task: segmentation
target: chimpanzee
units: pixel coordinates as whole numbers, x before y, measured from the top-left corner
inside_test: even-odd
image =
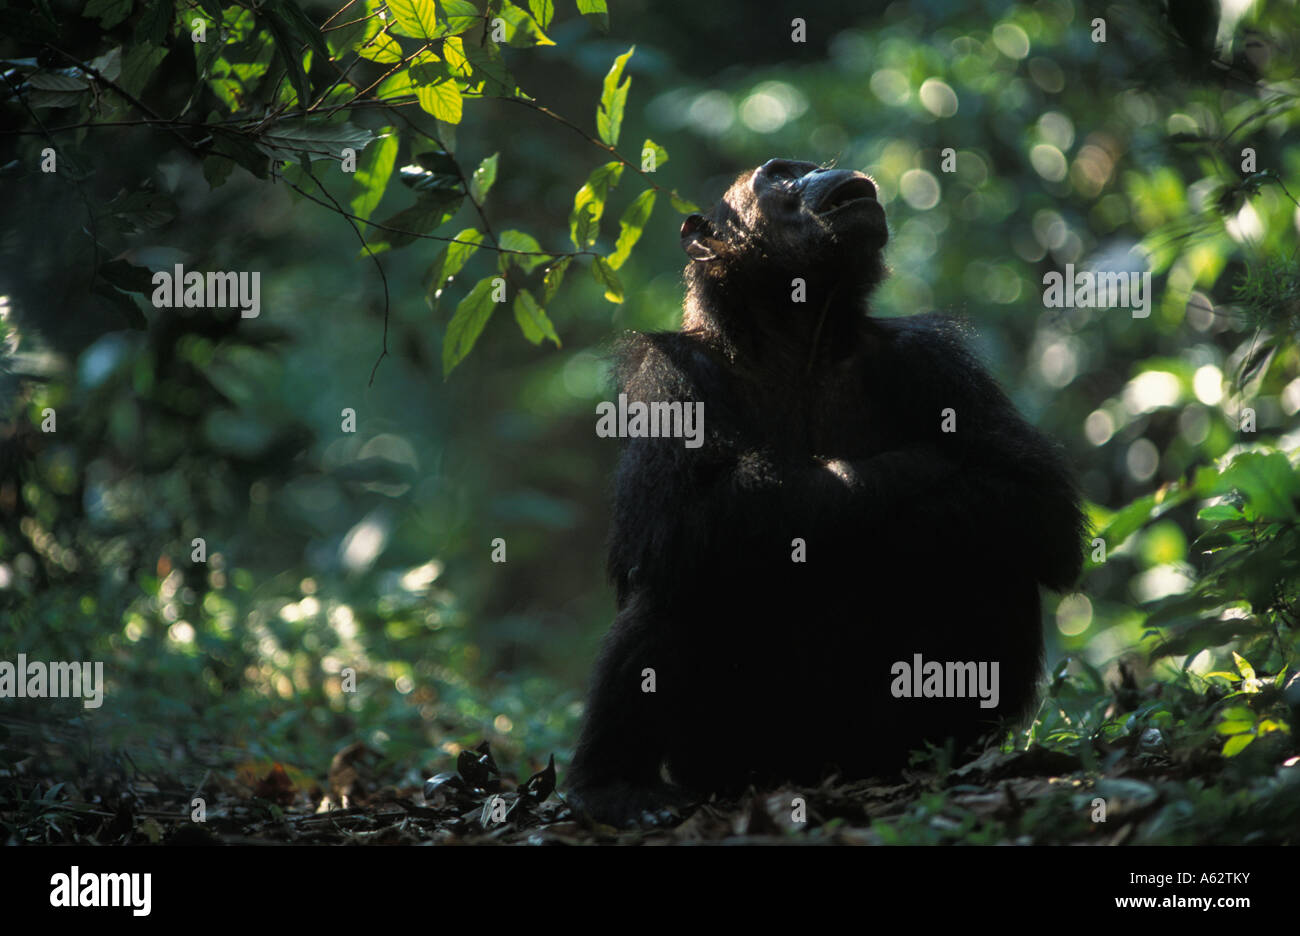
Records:
[[[691,214],[681,227],[687,289],[682,331],[630,335],[619,349],[615,375],[627,403],[703,403],[703,445],[670,436],[628,438],[617,471],[609,561],[619,609],[594,669],[585,721],[570,772],[569,803],[583,814],[616,825],[657,822],[691,800],[760,785],[889,774],[906,765],[909,751],[952,739],[959,753],[1004,719],[1022,719],[1033,710],[1043,650],[1038,587],[1069,588],[1080,571],[1084,523],[1070,471],[1053,445],[1026,422],[964,345],[959,324],[932,313],[888,320],[867,316],[867,298],[884,276],[885,214],[867,174],[774,158],[739,177],[709,215]]]

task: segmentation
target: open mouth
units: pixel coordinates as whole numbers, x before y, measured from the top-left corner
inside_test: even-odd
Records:
[[[866,176],[854,176],[839,184],[823,198],[817,209],[818,214],[825,214],[852,203],[867,199],[874,201],[877,197],[877,191],[875,186]]]

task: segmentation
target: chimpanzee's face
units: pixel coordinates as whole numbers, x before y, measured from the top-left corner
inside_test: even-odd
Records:
[[[694,261],[714,266],[713,275],[752,274],[761,264],[763,274],[822,275],[841,273],[856,279],[855,267],[875,267],[889,235],[883,209],[877,199],[876,186],[867,174],[851,170],[824,169],[808,162],[773,159],[739,177],[709,216],[691,215],[682,226],[683,248]]]
[[[728,202],[742,209],[747,225],[765,236],[779,238],[790,235],[823,239],[824,247],[832,241],[842,241],[852,248],[880,248],[887,238],[884,211],[878,201],[875,183],[864,173],[851,170],[824,169],[810,163],[773,158],[740,179],[728,194]]]

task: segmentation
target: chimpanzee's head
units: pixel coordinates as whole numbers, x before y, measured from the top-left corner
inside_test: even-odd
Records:
[[[851,300],[863,298],[883,277],[882,251],[889,234],[874,182],[863,172],[823,168],[807,162],[773,159],[740,176],[708,215],[691,214],[680,228],[683,248],[691,260],[686,273],[692,293],[701,298],[706,292],[715,308],[721,292],[736,298],[744,294],[750,303],[776,290],[788,296],[793,279],[802,278],[814,303],[839,295]]]

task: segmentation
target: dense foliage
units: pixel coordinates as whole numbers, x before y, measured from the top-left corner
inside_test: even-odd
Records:
[[[1051,607],[1049,690],[1034,725],[1007,744],[1037,743],[1076,759],[1082,776],[1162,778],[1158,811],[1135,790],[1152,841],[1276,834],[1296,760],[1295,722],[1300,715],[1300,428],[1300,203],[1300,25],[1288,0],[1105,7],[1067,0],[946,6],[916,1],[847,17],[837,4],[808,3],[802,43],[787,18],[736,2],[692,9],[689,27],[650,3],[462,1],[5,0],[0,9],[0,174],[5,206],[0,256],[0,657],[107,661],[106,706],[4,701],[11,797],[70,778],[69,763],[144,763],[189,778],[204,765],[282,760],[319,776],[335,749],[361,738],[403,768],[435,766],[485,737],[525,776],[571,745],[584,673],[613,602],[601,574],[610,447],[592,434],[594,404],[606,395],[603,348],[620,329],[675,325],[680,293],[677,214],[716,195],[733,171],[776,154],[836,162],[874,175],[893,230],[880,315],[944,308],[969,318],[985,356],[1024,412],[1065,445],[1082,478],[1097,536],[1080,590]],[[1044,275],[1066,267],[1150,271],[1156,297],[1146,318],[1117,309],[1043,307]],[[156,308],[154,273],[188,269],[261,272],[260,316]],[[1000,839],[1004,826],[933,819],[962,809],[937,792],[883,832],[885,840]],[[1046,799],[1021,832],[1064,814],[1087,826],[1076,803]],[[10,829],[54,839],[33,811]]]

